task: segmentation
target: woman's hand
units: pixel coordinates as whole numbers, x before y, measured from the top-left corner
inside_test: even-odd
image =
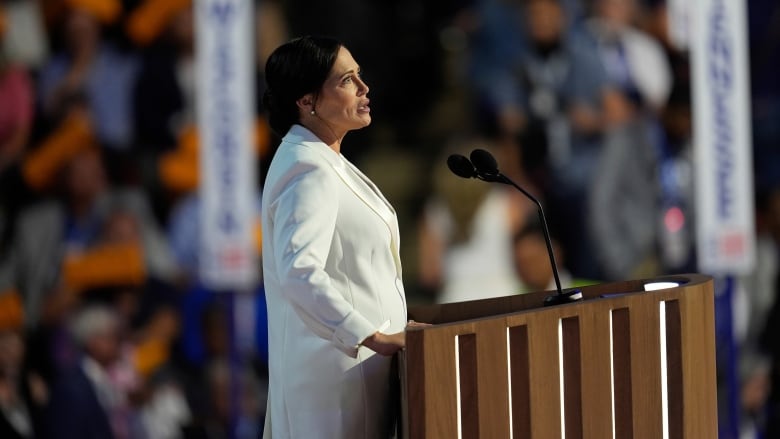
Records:
[[[385,334],[381,332],[377,332],[373,335],[363,341],[362,345],[365,346],[381,355],[390,356],[394,354],[399,350],[405,347],[405,339],[406,331],[392,334]],[[409,320],[407,324],[406,328],[415,328],[431,326],[430,324],[417,322],[413,320]]]
[[[406,328],[419,328],[431,326],[431,324],[427,323],[417,322],[413,320],[409,320],[407,324]]]
[[[383,356],[390,356],[394,354],[399,350],[405,347],[405,331],[392,334],[386,334],[379,332],[377,332],[363,341],[362,345],[365,346]]]

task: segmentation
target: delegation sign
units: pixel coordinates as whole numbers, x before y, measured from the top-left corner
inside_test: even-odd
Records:
[[[710,274],[745,274],[753,269],[755,261],[755,236],[751,128],[745,2],[729,0],[695,0],[689,15],[693,22],[691,38],[694,132],[694,164],[696,171],[696,185],[697,251],[700,270]]]
[[[254,91],[253,76],[255,56],[253,50],[253,0],[196,0],[197,119],[201,146],[200,150],[201,244],[200,263],[201,277],[206,286],[217,290],[253,288],[257,280],[257,259],[252,232],[255,216],[256,190],[252,134],[254,115]]]

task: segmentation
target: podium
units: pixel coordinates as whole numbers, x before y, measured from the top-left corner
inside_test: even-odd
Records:
[[[582,287],[583,301],[543,308],[544,297],[555,292],[542,292],[472,301],[410,308],[410,319],[435,324],[429,327],[408,330],[405,350],[399,353],[401,412],[401,433],[404,438],[528,438],[541,439],[564,438],[717,438],[714,299],[712,278],[698,274],[687,274]],[[663,289],[644,291],[657,286]]]

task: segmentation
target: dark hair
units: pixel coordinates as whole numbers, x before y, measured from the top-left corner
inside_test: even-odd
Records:
[[[296,101],[308,93],[316,93],[320,90],[333,66],[339,50],[343,45],[337,40],[329,37],[305,36],[291,40],[275,49],[266,62],[265,71],[265,77],[267,88],[263,97],[263,104],[269,113],[269,122],[273,131],[280,136],[284,136],[291,126],[299,121],[299,113]]]
[[[536,212],[530,212],[527,217],[524,223],[513,235],[513,243],[516,244],[520,241],[528,237],[537,237],[544,241],[546,241],[544,234],[544,226]],[[549,230],[551,241],[557,241],[557,235],[554,229]]]

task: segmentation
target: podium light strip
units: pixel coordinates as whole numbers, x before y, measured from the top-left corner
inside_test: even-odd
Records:
[[[681,284],[678,282],[650,282],[652,283],[647,283],[643,285],[644,291],[655,291],[663,289],[676,288]]]
[[[559,381],[560,397],[559,401],[560,411],[561,439],[565,439],[566,434],[565,421],[565,410],[564,387],[564,375],[563,346],[562,319],[558,319],[558,344],[559,366]]]
[[[462,431],[461,400],[460,377],[460,364],[459,341],[459,337],[457,334],[454,339],[455,347],[455,368],[456,402],[456,408],[457,430],[457,438],[462,439]]]
[[[512,401],[512,374],[511,357],[510,334],[510,329],[508,326],[506,330],[507,374],[508,404],[509,434],[509,438],[513,439],[513,419],[512,414],[513,410]]]
[[[667,345],[666,322],[666,301],[659,301],[659,321],[660,343],[660,362],[661,384],[662,421],[662,429],[663,439],[669,439],[669,412],[667,366]]]
[[[615,373],[614,354],[613,356],[614,349],[613,322],[612,311],[610,310],[608,314],[609,334],[610,375],[611,420],[612,439],[616,439],[615,414]]]

